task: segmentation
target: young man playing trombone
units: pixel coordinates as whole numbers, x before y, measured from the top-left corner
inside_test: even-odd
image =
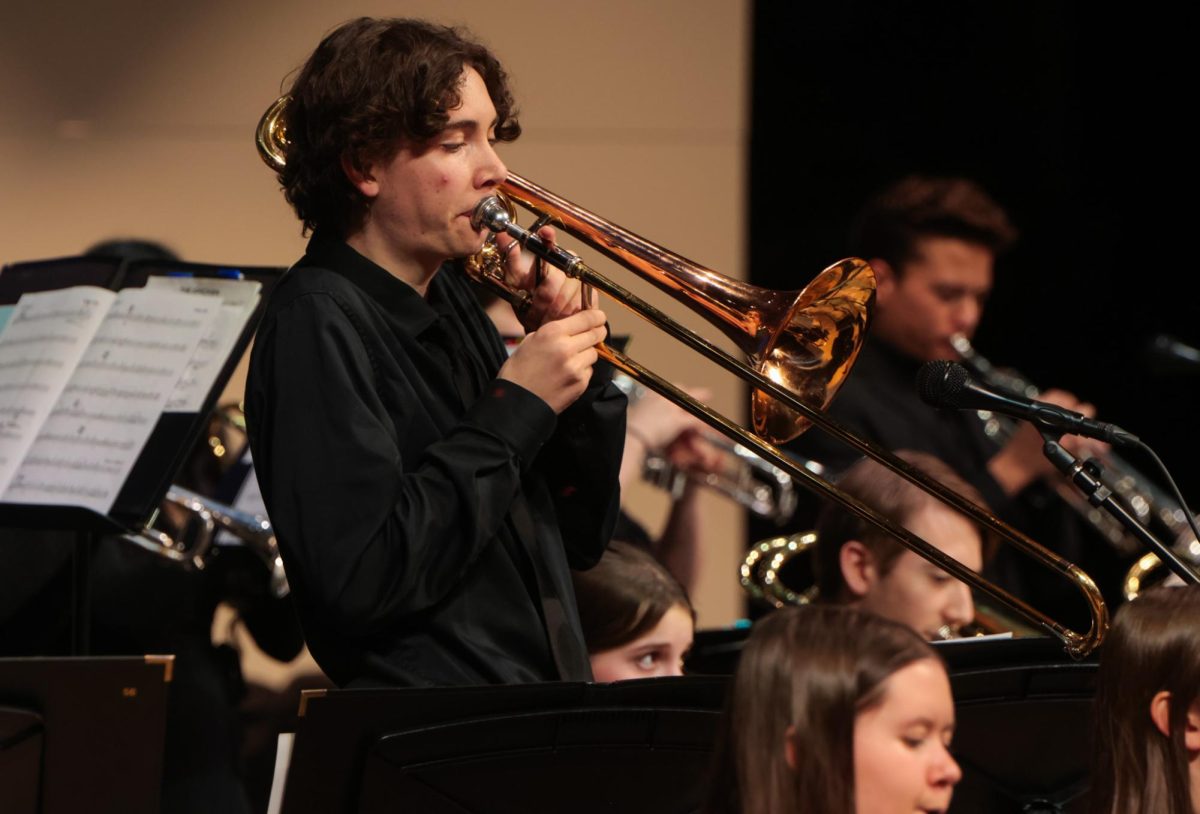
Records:
[[[453,30],[418,21],[360,19],[348,22],[323,39],[291,87],[285,122],[289,142],[280,179],[286,196],[312,237],[306,254],[278,284],[259,330],[247,385],[247,413],[255,463],[311,650],[322,668],[339,684],[449,685],[591,678],[568,571],[598,561],[615,521],[625,401],[596,363],[595,345],[607,335],[602,311],[580,307],[579,284],[552,268],[539,276],[507,237],[498,238],[509,282],[533,295],[521,318],[530,336],[510,359],[455,261],[480,251],[486,234],[472,226],[472,211],[508,174],[493,146],[520,134],[504,71],[490,52]]]

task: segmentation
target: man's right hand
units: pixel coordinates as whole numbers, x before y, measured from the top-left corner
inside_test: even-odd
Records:
[[[595,347],[607,337],[606,318],[601,310],[592,307],[544,324],[537,330],[527,335],[498,373],[499,378],[511,381],[537,395],[558,415],[584,393],[590,379],[592,368],[599,357]]]
[[[1007,495],[1015,495],[1034,481],[1040,479],[1056,479],[1060,474],[1042,452],[1044,441],[1036,426],[1023,420],[1008,444],[988,462],[989,472],[1000,485]],[[1073,394],[1060,390],[1048,390],[1038,396],[1039,400],[1080,413],[1088,417],[1094,417],[1096,411],[1093,405],[1079,401]],[[1107,452],[1108,445],[1096,440],[1074,435],[1064,435],[1061,440],[1062,446],[1074,455],[1088,457]]]

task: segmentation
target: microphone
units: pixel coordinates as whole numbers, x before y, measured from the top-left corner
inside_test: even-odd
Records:
[[[1044,402],[1005,392],[993,390],[974,380],[962,365],[949,361],[930,361],[921,366],[917,376],[917,387],[920,398],[929,405],[941,408],[988,410],[1028,421],[1042,430],[1049,430],[1100,439],[1110,443],[1130,445],[1140,442],[1137,437],[1113,424],[1094,420],[1079,413]]]

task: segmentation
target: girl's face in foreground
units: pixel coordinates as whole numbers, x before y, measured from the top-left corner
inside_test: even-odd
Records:
[[[694,625],[690,610],[680,605],[676,605],[667,610],[656,626],[642,636],[624,645],[610,650],[592,654],[590,658],[595,682],[610,682],[631,679],[682,675],[683,660],[692,645]]]
[[[948,751],[956,720],[948,677],[942,665],[931,659],[923,659],[898,670],[884,682],[882,699],[856,716],[854,731],[854,771],[857,814],[924,814],[928,812],[944,812],[950,803],[953,787],[961,777],[961,770]]]

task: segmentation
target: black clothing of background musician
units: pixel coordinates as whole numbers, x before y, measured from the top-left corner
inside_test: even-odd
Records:
[[[518,385],[494,377],[508,356],[498,334],[476,301],[461,270],[444,264],[424,296],[347,245],[317,232],[305,256],[276,287],[258,333],[247,386],[247,417],[256,469],[276,531],[311,652],[337,684],[459,685],[591,678],[568,569],[591,567],[605,551],[620,501],[617,485],[625,401],[610,381],[611,371],[596,367],[586,392],[557,418],[544,401]]]
[[[972,411],[934,409],[922,401],[917,394],[915,379],[922,362],[905,355],[881,340],[871,339],[864,346],[852,372],[828,410],[830,416],[856,434],[888,450],[911,449],[932,454],[946,463],[977,489],[999,517],[1061,555],[1095,571],[1094,552],[1085,546],[1077,523],[1046,484],[1036,483],[1009,497],[991,475],[986,464],[1000,447],[985,434],[983,421]],[[1002,543],[984,570],[984,575],[1045,611],[1073,625],[1087,626],[1087,616],[1073,589],[1062,579]],[[834,478],[860,458],[857,452],[815,429],[789,444],[787,450],[822,463]],[[804,527],[802,518],[817,511],[816,500],[803,500],[796,519]]]
[[[1103,543],[1083,547],[1080,523],[1050,492],[1061,477],[1041,453],[1043,441],[1033,427],[1021,424],[1001,443],[991,444],[974,414],[960,411],[939,412],[918,400],[914,374],[924,361],[959,358],[956,337],[971,338],[978,326],[994,282],[996,256],[1014,242],[1017,233],[1003,209],[978,185],[967,179],[913,175],[901,179],[871,198],[859,213],[851,234],[850,252],[868,260],[876,275],[876,306],[871,325],[871,341],[829,410],[832,416],[886,449],[912,449],[939,457],[976,488],[1002,518],[1051,549],[1089,569],[1089,554],[1108,555]],[[1002,545],[988,572],[1043,611],[1072,624],[1087,624],[1086,605],[1066,582],[1040,565]],[[829,448],[819,432],[811,431],[794,444],[793,449],[824,464],[846,463],[846,452]],[[1041,398],[1087,414],[1092,408],[1064,390],[1046,390]],[[1099,452],[1094,441],[1065,435],[1062,444],[1077,455]],[[1092,574],[1103,585],[1111,571],[1107,566]]]

